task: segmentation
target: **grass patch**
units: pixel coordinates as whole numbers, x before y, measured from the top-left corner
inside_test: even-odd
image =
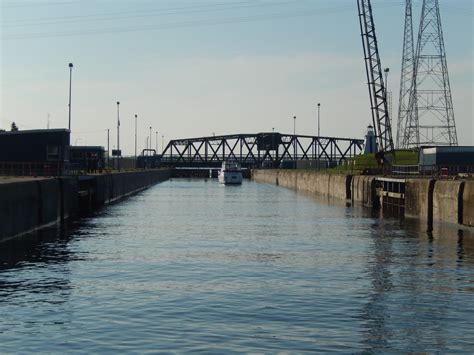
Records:
[[[325,173],[336,174],[360,174],[367,169],[372,170],[380,169],[375,158],[375,154],[363,154],[365,155],[360,155],[346,161],[344,164],[324,171]],[[395,161],[393,165],[418,165],[418,150],[396,150],[395,153]]]

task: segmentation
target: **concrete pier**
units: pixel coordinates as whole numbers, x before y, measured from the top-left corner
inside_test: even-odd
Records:
[[[76,216],[81,212],[88,212],[140,191],[157,183],[169,179],[172,170],[154,170],[74,177],[66,177],[45,179],[41,178],[16,178],[0,180],[0,241],[24,234],[46,226],[54,224]]]

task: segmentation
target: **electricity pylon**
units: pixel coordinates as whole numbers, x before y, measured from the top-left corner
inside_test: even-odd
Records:
[[[404,35],[402,59],[402,63],[400,85],[399,106],[398,115],[396,144],[397,148],[407,148],[403,146],[403,139],[405,132],[405,127],[410,125],[412,120],[416,125],[417,121],[416,117],[410,118],[410,115],[416,115],[418,110],[413,110],[410,106],[410,98],[412,94],[414,82],[415,60],[415,48],[413,30],[413,23],[412,0],[406,0],[405,13]]]
[[[413,84],[409,106],[416,113],[408,115],[403,142],[404,148],[410,148],[429,145],[437,146],[442,145],[457,146],[458,144],[452,99],[440,13],[438,0],[423,0],[423,4],[418,37]]]

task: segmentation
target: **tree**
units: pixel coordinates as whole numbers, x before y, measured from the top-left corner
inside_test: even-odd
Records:
[[[11,125],[11,131],[17,131],[19,130],[15,122],[12,122]]]
[[[0,129],[0,133],[2,132],[6,132],[5,131],[4,129]]]

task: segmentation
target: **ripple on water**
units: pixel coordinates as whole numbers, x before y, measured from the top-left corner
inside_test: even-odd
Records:
[[[468,232],[439,227],[429,234],[417,223],[375,218],[370,212],[268,185],[245,182],[241,187],[229,189],[221,187],[213,180],[177,180],[163,183],[76,223],[67,230],[49,229],[23,239],[3,244],[0,250],[0,352],[91,352],[200,351],[220,353],[229,351],[262,352],[292,351],[391,352],[468,352],[474,350],[474,237]]]

